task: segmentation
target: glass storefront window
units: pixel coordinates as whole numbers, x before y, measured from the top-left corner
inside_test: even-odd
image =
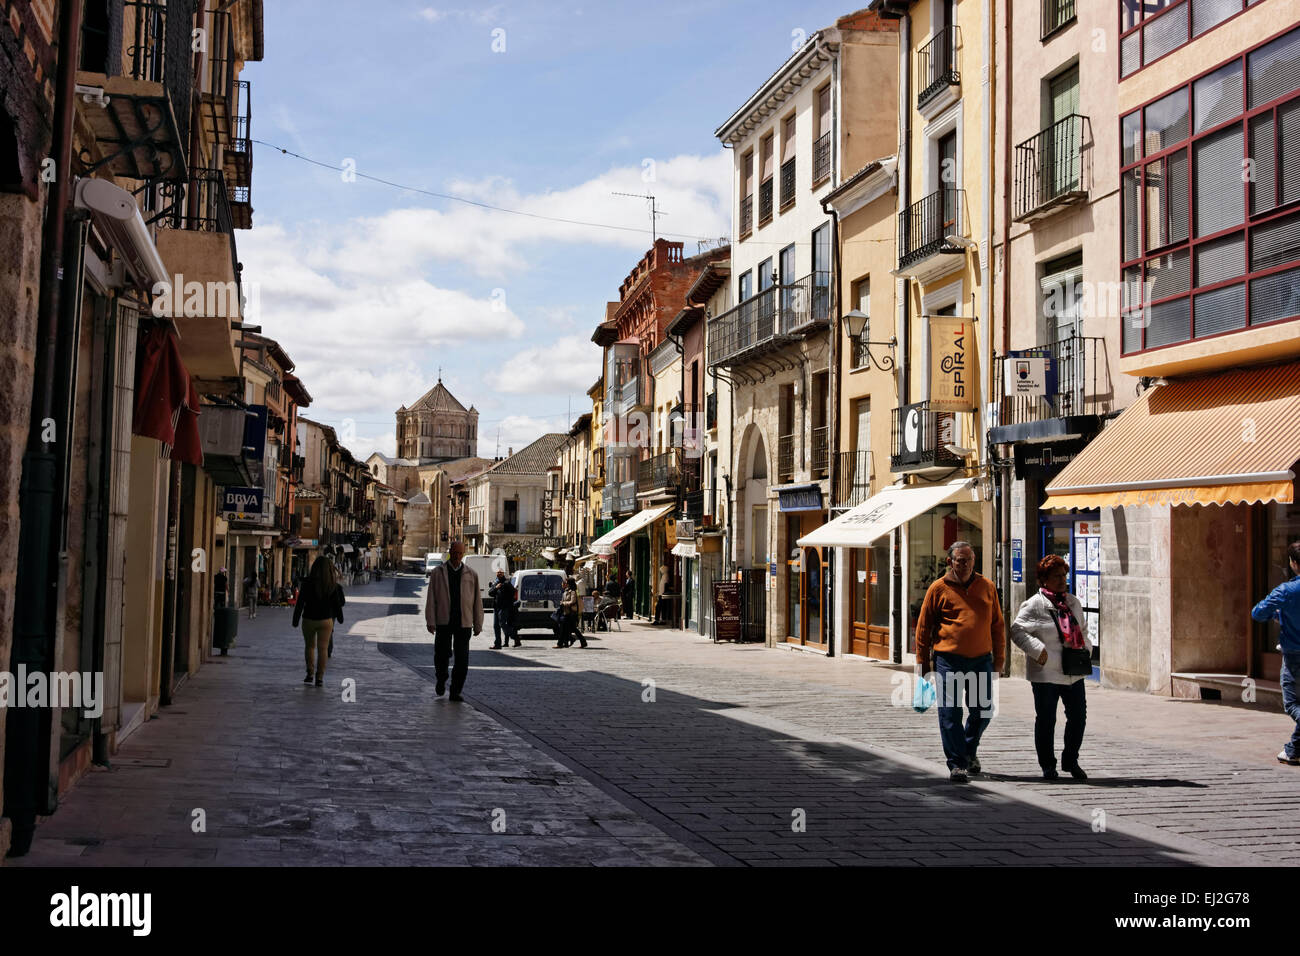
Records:
[[[1273,503],[1262,506],[1266,554],[1263,567],[1257,571],[1257,592],[1251,596],[1252,602],[1258,602],[1275,588],[1291,578],[1286,554],[1289,543],[1300,540],[1300,482],[1296,482],[1297,503]],[[1280,623],[1272,619],[1257,628],[1257,655],[1277,655],[1280,638]],[[1267,668],[1266,676],[1276,678],[1271,672],[1272,668]]]
[[[920,610],[929,586],[947,572],[947,548],[956,541],[963,540],[969,542],[975,552],[975,570],[982,573],[982,515],[979,501],[941,505],[908,523],[908,602],[907,651],[915,654],[915,631]]]

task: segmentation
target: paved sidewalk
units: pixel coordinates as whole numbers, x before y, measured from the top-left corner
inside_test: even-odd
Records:
[[[522,724],[543,742],[608,780],[699,833],[715,849],[742,846],[751,862],[786,857],[809,862],[817,853],[807,837],[774,845],[775,821],[814,799],[836,826],[824,837],[842,851],[867,827],[875,831],[858,860],[933,862],[908,851],[939,823],[984,836],[987,852],[957,854],[970,862],[1024,862],[1026,857],[1070,863],[1150,863],[1287,864],[1300,862],[1300,825],[1294,813],[1300,770],[1280,765],[1272,757],[1292,726],[1285,715],[1195,701],[1180,701],[1089,685],[1089,729],[1081,760],[1093,778],[1086,783],[1041,781],[1032,748],[1032,690],[1023,679],[1000,681],[1000,708],[979,752],[986,774],[967,789],[947,784],[934,713],[917,714],[910,708],[910,674],[862,661],[840,661],[789,649],[712,643],[693,634],[635,625],[593,641],[592,650],[547,651],[546,662],[591,678],[577,699],[540,690],[522,694],[520,684],[473,676],[467,692],[475,703]],[[663,795],[659,780],[680,773],[696,776],[687,801]],[[735,845],[732,819],[748,812],[759,826]],[[639,703],[645,680],[656,684],[656,707]],[[851,808],[861,804],[860,828],[842,826]],[[757,765],[773,771],[762,781],[745,775]],[[1007,801],[1003,818],[978,815]],[[1089,824],[1104,818],[1107,834],[1094,834]],[[899,679],[904,707],[890,704]],[[1040,837],[1022,849],[1017,843],[1034,832]],[[582,714],[595,708],[599,719],[583,721]],[[1137,841],[1120,846],[1124,833]]]
[[[40,824],[31,854],[8,865],[351,865],[666,864],[705,865],[705,861],[475,708],[434,698],[427,684],[377,650],[376,638],[421,620],[420,579],[401,577],[351,588],[323,688],[303,685],[302,639],[290,629],[291,608],[263,607],[254,622],[241,614],[238,644],[227,657],[215,656],[177,693],[176,702],[132,736],[112,760],[112,770],[95,768],[77,784],[54,815]],[[355,703],[342,701],[344,679],[355,681]],[[192,832],[196,809],[206,814],[206,832]]]

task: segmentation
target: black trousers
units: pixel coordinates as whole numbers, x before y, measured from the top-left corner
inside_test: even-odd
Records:
[[[455,652],[451,672],[450,692],[454,695],[459,694],[463,688],[468,670],[469,644],[473,629],[448,625],[438,625],[435,631],[435,675],[438,682],[446,682],[448,675],[448,662]]]
[[[1054,746],[1054,735],[1058,701],[1064,703],[1066,721],[1061,762],[1062,767],[1069,767],[1077,762],[1084,735],[1086,720],[1086,681],[1081,679],[1067,685],[1036,681],[1032,684],[1035,706],[1035,722],[1034,737],[1038,760],[1043,770],[1054,770],[1056,766]]]

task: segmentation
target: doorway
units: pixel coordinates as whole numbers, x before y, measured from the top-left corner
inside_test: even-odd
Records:
[[[848,653],[880,660],[890,660],[889,597],[889,543],[887,539],[864,549],[850,550],[850,585],[852,596],[852,620]]]
[[[1064,558],[1069,566],[1068,588],[1079,599],[1085,618],[1078,623],[1084,628],[1092,642],[1093,673],[1089,679],[1100,680],[1100,511],[1056,515],[1040,515],[1039,522],[1040,534],[1039,557],[1056,554]],[[1025,567],[1026,588],[1036,594],[1037,582],[1030,579],[1036,570]]]

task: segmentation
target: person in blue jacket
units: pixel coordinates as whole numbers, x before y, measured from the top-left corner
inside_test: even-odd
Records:
[[[1277,757],[1278,761],[1290,765],[1300,765],[1300,699],[1297,694],[1297,680],[1300,676],[1300,540],[1288,545],[1287,558],[1292,578],[1276,588],[1252,609],[1252,618],[1257,621],[1279,620],[1282,658],[1280,677],[1284,710],[1297,724],[1292,736]]]

